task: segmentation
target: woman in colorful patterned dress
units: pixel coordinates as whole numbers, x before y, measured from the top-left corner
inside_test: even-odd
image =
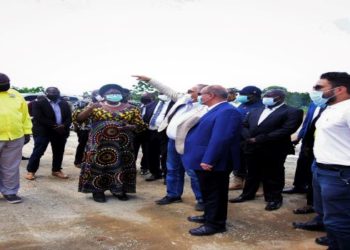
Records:
[[[97,202],[106,202],[104,191],[109,190],[120,200],[128,200],[127,193],[136,193],[136,157],[133,152],[133,142],[134,134],[145,129],[146,125],[142,120],[139,109],[127,103],[122,102],[125,89],[116,84],[108,84],[100,88],[99,93],[104,99],[104,101],[89,104],[81,113],[77,114],[76,119],[79,123],[90,118],[92,123],[88,141],[81,166],[81,172],[79,180],[79,192],[88,193],[93,193],[93,199]]]

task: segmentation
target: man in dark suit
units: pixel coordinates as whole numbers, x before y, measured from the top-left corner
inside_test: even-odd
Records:
[[[163,121],[172,106],[174,103],[168,96],[161,94],[158,97],[159,100],[146,105],[145,108],[145,113],[143,117],[144,122],[148,124],[148,129],[146,139],[148,157],[147,157],[149,169],[151,176],[145,179],[148,181],[154,181],[162,178],[162,171],[165,179],[166,175],[166,166],[167,150],[168,138],[165,131],[158,132],[158,128]]]
[[[69,135],[70,127],[72,119],[71,116],[71,110],[68,103],[60,98],[60,91],[55,87],[50,87],[46,89],[46,98],[36,102],[33,106],[33,128],[34,148],[29,160],[27,167],[28,174],[24,177],[29,180],[35,180],[35,174],[39,167],[40,159],[45,152],[49,143],[51,143],[52,153],[52,175],[59,178],[65,179],[69,177],[61,171],[61,168],[63,157],[66,141]]]
[[[232,167],[239,164],[239,145],[240,139],[241,117],[240,113],[231,104],[227,103],[227,92],[225,88],[216,85],[203,88],[200,93],[203,104],[208,106],[208,111],[188,133],[186,137],[183,157],[182,158],[185,167],[195,170],[198,177],[203,198],[204,204],[204,215],[187,217],[189,221],[193,222],[204,223],[200,227],[189,230],[191,235],[198,236],[210,235],[226,231],[227,207],[228,196],[229,176]]]
[[[287,155],[294,152],[293,146],[291,140],[291,136],[298,128],[301,125],[303,117],[303,111],[284,104],[285,94],[282,90],[274,89],[265,93],[263,100],[265,107],[256,109],[250,112],[243,123],[242,135],[245,140],[244,150],[248,173],[242,195],[237,198],[229,200],[233,203],[242,202],[254,199],[261,180],[263,184],[265,201],[267,202],[265,209],[268,211],[279,209],[282,204],[282,192],[284,185],[285,178],[284,171],[284,163]]]

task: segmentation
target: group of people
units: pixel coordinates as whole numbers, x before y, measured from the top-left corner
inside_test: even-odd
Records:
[[[120,200],[128,200],[128,194],[136,192],[136,159],[140,147],[142,149],[141,174],[151,173],[145,181],[155,181],[163,178],[166,185],[166,195],[155,203],[159,205],[166,205],[182,201],[185,172],[190,177],[192,189],[197,202],[195,209],[204,212],[202,216],[190,216],[187,220],[202,224],[188,232],[195,236],[210,235],[226,231],[227,203],[241,203],[254,199],[259,186],[262,181],[267,212],[279,209],[283,202],[282,193],[293,193],[308,190],[307,206],[293,211],[297,213],[317,212],[318,216],[311,222],[293,224],[297,228],[303,228],[304,224],[323,227],[327,232],[326,244],[332,249],[350,249],[350,78],[349,74],[341,72],[330,72],[322,75],[310,94],[312,103],[296,140],[291,141],[291,135],[295,133],[303,122],[303,111],[285,104],[286,93],[279,89],[271,89],[263,93],[257,86],[247,86],[239,91],[233,88],[227,89],[219,85],[194,85],[185,93],[180,93],[150,77],[137,75],[136,79],[147,83],[160,92],[157,98],[151,93],[143,93],[140,107],[128,102],[129,91],[116,84],[107,84],[92,93],[91,102],[77,107],[72,113],[68,103],[60,99],[60,91],[54,87],[47,88],[45,97],[32,104],[32,122],[26,104],[19,93],[10,88],[10,79],[4,74],[0,74],[0,106],[0,188],[4,198],[13,204],[22,201],[17,195],[19,184],[19,168],[22,146],[33,133],[34,149],[28,161],[26,179],[33,180],[40,164],[40,159],[50,142],[53,151],[52,176],[64,179],[69,177],[61,170],[65,144],[69,134],[72,120],[78,134],[79,143],[74,164],[81,168],[78,188],[80,192],[91,193],[95,202],[106,202],[105,191],[109,191]],[[302,140],[294,185],[291,190],[283,190],[285,182],[284,164],[288,154],[294,154],[294,146]],[[228,191],[242,189],[241,196],[228,200]],[[230,186],[230,175],[234,177]]]

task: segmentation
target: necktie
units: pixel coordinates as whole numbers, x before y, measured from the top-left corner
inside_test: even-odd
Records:
[[[160,101],[158,106],[152,117],[150,121],[150,126],[153,127],[155,126],[156,122],[156,121],[158,117],[161,112],[164,105],[164,101]]]

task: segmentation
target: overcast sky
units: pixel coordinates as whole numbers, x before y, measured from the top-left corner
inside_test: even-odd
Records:
[[[129,76],[135,74],[143,74],[157,79],[181,91],[196,83],[215,84],[240,88],[246,85],[256,85],[263,88],[272,85],[281,85],[292,91],[308,91],[317,80],[320,74],[329,71],[350,71],[350,0],[345,0],[0,0],[0,72],[8,74],[15,86],[58,86],[63,93],[80,94],[84,91],[98,88],[104,84],[113,82],[128,87],[137,82]]]

